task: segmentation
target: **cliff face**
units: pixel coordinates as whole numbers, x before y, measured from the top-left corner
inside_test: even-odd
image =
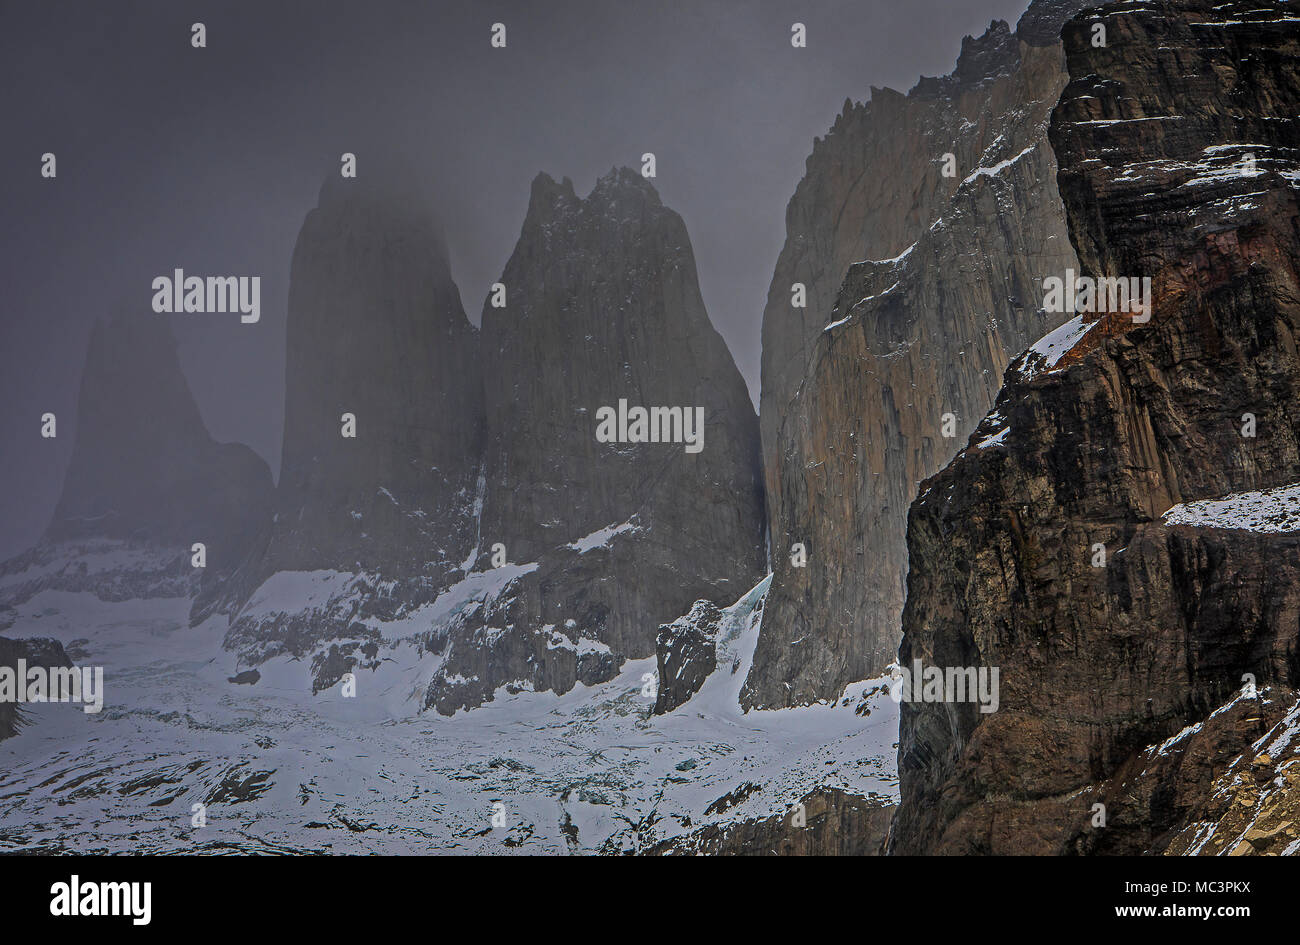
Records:
[[[741,376],[703,307],[688,235],[680,216],[663,206],[649,181],[624,168],[601,178],[588,198],[578,199],[569,183],[538,176],[518,244],[501,277],[506,305],[485,305],[482,327],[487,434],[482,512],[478,532],[478,569],[492,571],[495,544],[514,565],[535,565],[484,613],[430,645],[448,651],[446,665],[430,689],[429,702],[445,711],[480,702],[503,683],[565,691],[576,682],[609,678],[624,658],[653,655],[658,626],[685,612],[696,599],[730,602],[762,575],[762,505],[757,422]],[[599,436],[605,410],[621,414],[620,403],[632,409],[675,408],[686,425],[677,441],[636,442],[631,420],[611,423],[608,432],[627,426],[622,442]],[[699,417],[703,421],[698,443],[683,442]]]
[[[1039,342],[1009,368],[996,407],[951,466],[924,484],[909,516],[910,569],[901,662],[1000,668],[1000,709],[987,715],[961,702],[908,702],[903,705],[899,751],[902,800],[893,831],[893,850],[902,853],[1138,852],[1163,850],[1192,823],[1215,819],[1215,784],[1254,761],[1258,740],[1295,698],[1277,687],[1273,706],[1241,711],[1243,676],[1284,688],[1299,683],[1300,541],[1296,483],[1300,480],[1300,279],[1299,130],[1300,76],[1293,67],[1300,39],[1288,4],[1188,1],[1102,7],[1106,46],[1091,46],[1093,17],[1078,17],[1063,32],[1071,80],[1052,116],[1051,140],[1060,164],[1059,186],[1083,276],[1151,278],[1151,317],[1084,306],[1076,319]],[[1250,790],[1244,806],[1276,802],[1266,791]],[[1093,826],[1093,804],[1104,804],[1109,827]]]
[[[1055,28],[1077,4],[1033,4],[1015,33],[996,21],[980,39],[967,38],[952,76],[923,80],[907,96],[875,88],[869,104],[849,107],[814,152],[787,214],[788,238],[774,277],[763,325],[763,438],[774,580],[764,630],[744,697],[748,706],[773,707],[836,698],[847,683],[879,673],[896,655],[906,572],[905,514],[918,482],[946,463],[992,402],[1008,359],[1064,316],[1042,310],[1037,286],[1044,276],[1075,264],[1056,190],[1054,157],[1046,139],[1048,114],[1066,80]],[[807,285],[807,308],[792,308],[791,283]],[[796,542],[806,549],[806,566],[796,566],[790,555]],[[944,154],[954,155],[956,177],[944,177]]]

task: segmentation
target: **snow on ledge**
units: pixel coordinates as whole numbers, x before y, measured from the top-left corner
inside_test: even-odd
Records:
[[[1187,525],[1203,527],[1242,530],[1273,534],[1300,532],[1300,482],[1289,485],[1266,490],[1232,494],[1219,499],[1203,500],[1177,504],[1164,513],[1162,519],[1166,525]]]
[[[1010,426],[1005,426],[998,431],[982,439],[975,444],[976,449],[987,449],[991,447],[1004,445],[1007,437],[1010,432]]]
[[[846,316],[825,326],[823,332],[829,332],[833,329],[849,322],[854,316],[859,307],[877,297],[883,297],[890,294],[901,285],[901,281],[895,281],[890,287],[879,293],[865,297],[859,300],[851,307],[849,315]]]
[[[629,520],[617,525],[612,524],[589,534],[567,545],[568,548],[577,551],[580,555],[599,547],[607,547],[612,539],[621,534],[640,532],[642,528]]]
[[[1013,157],[991,166],[983,166],[978,168],[963,180],[963,185],[969,184],[982,176],[994,177],[1034,150],[1036,146],[1029,146]]]
[[[897,256],[891,258],[879,260],[869,260],[868,262],[878,265],[892,265],[896,266],[909,256],[916,247],[919,241],[915,241]]]
[[[1028,348],[1017,360],[1016,367],[1023,381],[1044,373],[1051,373],[1069,351],[1071,351],[1099,321],[1085,321],[1083,315],[1077,315],[1041,338]]]

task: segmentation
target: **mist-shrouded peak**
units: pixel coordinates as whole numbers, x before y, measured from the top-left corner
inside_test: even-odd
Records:
[[[426,268],[440,290],[454,290],[445,231],[429,188],[410,163],[395,159],[362,157],[358,159],[358,177],[348,179],[337,172],[328,173],[320,187],[317,204],[307,215],[295,246],[294,263],[296,267],[298,254],[308,248],[315,253],[325,251],[325,233],[332,233],[338,251],[349,253],[362,248],[361,240],[382,232],[390,241],[409,240],[424,254],[389,254],[392,263],[411,262]],[[366,260],[358,260],[353,264],[364,265]]]
[[[242,665],[256,665],[280,655],[311,658],[314,690],[333,684],[355,662],[363,618],[392,619],[429,602],[460,576],[475,545],[477,472],[482,445],[483,395],[477,331],[466,316],[434,208],[419,181],[400,167],[390,172],[359,157],[355,180],[336,175],[322,186],[320,204],[306,215],[293,255],[288,306],[285,418],[281,473],[275,498],[275,516],[260,549],[250,560],[221,606],[233,615],[224,646],[237,653]],[[289,573],[313,573],[334,590],[321,599],[276,591]]]
[[[465,554],[461,492],[475,466],[480,434],[481,384],[477,360],[477,333],[467,318],[448,261],[446,245],[432,205],[416,177],[402,165],[359,161],[355,180],[334,173],[321,189],[320,204],[307,215],[294,250],[289,293],[284,448],[277,503],[279,517],[270,548],[276,568],[378,568],[418,574],[428,567],[440,572]]]
[[[194,541],[207,544],[210,561],[230,565],[243,552],[240,546],[258,519],[268,514],[272,484],[268,465],[250,449],[240,444],[219,444],[209,435],[179,363],[168,315],[123,310],[94,325],[79,389],[73,456],[47,537],[53,540],[93,537],[143,540],[187,551]]]

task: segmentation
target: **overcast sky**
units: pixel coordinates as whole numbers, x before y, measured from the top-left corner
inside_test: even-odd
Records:
[[[1014,24],[1027,0],[775,0],[443,2],[238,2],[0,1],[0,104],[5,132],[0,154],[1,284],[0,436],[4,446],[0,559],[36,541],[52,514],[72,447],[77,385],[92,322],[120,306],[149,306],[151,277],[181,267],[192,273],[261,275],[262,319],[254,327],[226,317],[172,316],[182,364],[212,435],[250,444],[278,474],[289,262],[297,231],[342,151],[356,152],[363,172],[367,149],[394,148],[424,170],[438,202],[466,310],[475,321],[518,236],[532,178],[540,171],[571,178],[582,196],[613,165],[636,166],[646,150],[658,155],[656,188],[689,226],[706,306],[757,396],[761,312],[784,233],[784,213],[816,136],[824,134],[847,98],[866,100],[871,84],[907,91],[919,76],[950,72],[965,34],[978,34],[996,17]],[[60,416],[57,440],[39,438],[39,417],[48,410]],[[490,28],[497,20],[507,25],[507,49],[490,48]],[[201,20],[207,26],[207,49],[190,47],[190,25]],[[57,154],[58,178],[40,178],[40,156]],[[808,49],[790,47],[790,25],[807,25]]]

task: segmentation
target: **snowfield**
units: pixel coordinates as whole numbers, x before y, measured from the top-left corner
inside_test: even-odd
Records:
[[[895,763],[898,711],[883,679],[851,685],[837,704],[743,714],[737,697],[753,656],[766,580],[724,612],[716,671],[692,700],[668,715],[655,717],[643,688],[656,671],[654,659],[627,662],[617,679],[567,694],[498,691],[494,702],[449,718],[417,710],[438,660],[402,636],[429,629],[411,618],[386,633],[378,670],[358,672],[355,698],[344,698],[338,686],[312,697],[308,666],[285,657],[262,664],[256,684],[234,684],[235,656],[221,649],[226,619],[214,618],[190,629],[188,597],[106,602],[89,593],[46,590],[13,608],[9,637],[48,636],[63,642],[75,664],[105,667],[105,708],[91,716],[75,705],[28,705],[29,727],[0,745],[0,852],[157,852],[510,853],[625,852],[714,823],[762,817],[787,808],[815,787],[829,785],[896,803]],[[261,606],[286,607],[297,593],[308,602],[344,578],[315,574],[290,576],[265,591]],[[759,786],[733,807],[705,816],[712,803],[747,783]],[[193,827],[198,804],[205,805],[206,825]]]
[[[1300,482],[1267,490],[1236,493],[1217,499],[1201,500],[1177,504],[1165,512],[1161,519],[1168,525],[1180,525],[1243,530],[1274,534],[1300,531]]]

